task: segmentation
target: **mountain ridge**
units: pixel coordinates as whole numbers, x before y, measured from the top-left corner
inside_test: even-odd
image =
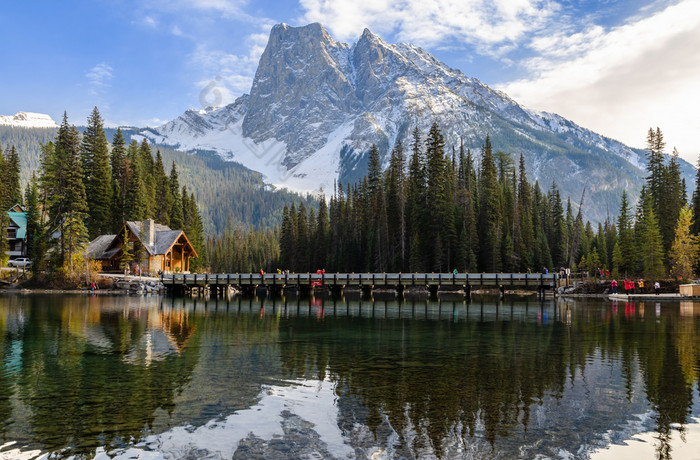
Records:
[[[587,198],[583,216],[597,223],[618,209],[622,189],[635,199],[646,174],[644,152],[598,134],[556,114],[534,111],[522,106],[507,95],[441,62],[425,50],[407,43],[389,44],[366,28],[356,43],[349,45],[336,41],[319,23],[298,27],[280,24],[273,26],[268,43],[261,57],[250,92],[225,107],[189,111],[161,127],[142,131],[142,135],[152,141],[191,151],[199,149],[209,150],[262,173],[270,184],[304,192],[331,192],[336,182],[356,182],[366,173],[367,153],[372,144],[377,145],[386,166],[389,152],[399,138],[409,146],[412,130],[417,127],[423,136],[434,121],[441,127],[448,150],[463,145],[477,152],[488,134],[495,150],[524,156],[529,179],[547,189],[553,181],[577,203],[585,187]],[[682,161],[685,180],[695,177],[692,166]]]

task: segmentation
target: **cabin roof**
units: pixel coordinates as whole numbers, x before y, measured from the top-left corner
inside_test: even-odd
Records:
[[[89,243],[88,250],[88,257],[94,259],[107,259],[110,257],[104,257],[107,250],[117,235],[101,235],[96,238]]]
[[[21,204],[17,203],[16,203],[7,211],[10,212],[14,212],[25,213],[26,211],[26,209]]]
[[[12,223],[17,227],[16,238],[20,239],[24,239],[26,236],[27,221],[27,217],[25,212],[14,212],[12,211],[7,213]]]
[[[156,237],[155,254],[165,254],[176,241],[179,237],[182,232],[181,230],[172,230],[166,231],[156,232]]]

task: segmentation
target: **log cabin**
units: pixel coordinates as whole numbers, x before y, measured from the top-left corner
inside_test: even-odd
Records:
[[[142,222],[132,221],[127,221],[117,235],[101,235],[91,241],[88,250],[88,257],[100,262],[102,271],[119,271],[124,270],[121,266],[124,244],[124,236],[126,231],[128,252],[134,257],[130,268],[132,272],[140,268],[143,273],[156,273],[160,271],[167,273],[189,273],[190,259],[198,256],[196,251],[187,237],[183,230],[173,230],[164,225],[155,223],[151,218]]]

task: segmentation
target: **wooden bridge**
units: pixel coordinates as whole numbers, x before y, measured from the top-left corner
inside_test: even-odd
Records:
[[[251,274],[175,274],[161,275],[161,280],[165,286],[175,292],[183,294],[189,291],[208,288],[214,292],[222,293],[232,286],[244,292],[253,292],[259,288],[274,292],[280,292],[285,289],[308,291],[322,287],[338,293],[347,287],[356,287],[368,292],[378,288],[395,289],[401,293],[406,287],[424,287],[434,294],[441,288],[462,289],[468,296],[473,287],[499,288],[502,292],[505,287],[518,287],[537,290],[542,293],[546,290],[556,291],[559,277],[557,273],[542,274],[506,273],[374,273],[327,273],[263,274],[249,273]]]

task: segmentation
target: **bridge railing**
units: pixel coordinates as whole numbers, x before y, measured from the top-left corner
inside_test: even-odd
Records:
[[[541,274],[509,273],[393,273],[313,273],[275,274],[237,273],[235,274],[161,274],[161,279],[165,285],[219,285],[223,284],[247,286],[254,285],[284,285],[289,284],[310,285],[313,281],[321,284],[342,285],[444,285],[497,285],[518,284],[527,285],[550,284],[556,283],[558,273]]]

